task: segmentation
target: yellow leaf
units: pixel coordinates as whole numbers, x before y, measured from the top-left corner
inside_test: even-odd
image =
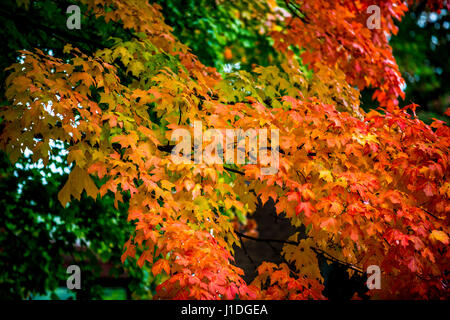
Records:
[[[65,206],[66,208],[67,203],[70,202],[71,193],[70,189],[70,185],[67,181],[63,188],[59,191],[58,195],[58,199],[64,208]]]
[[[95,199],[98,193],[98,189],[87,172],[83,169],[76,165],[69,175],[67,182],[58,194],[58,199],[64,208],[72,196],[79,201],[82,191],[85,190],[87,195]]]
[[[76,161],[76,164],[80,166],[82,166],[85,164],[85,160],[84,153],[82,150],[78,149],[73,149],[75,150],[71,150],[68,155],[67,158],[68,163],[70,164],[74,161]]]
[[[111,107],[115,105],[115,102],[113,96],[110,94],[104,93],[100,93],[100,103],[105,103],[111,106]]]
[[[269,6],[271,11],[275,11],[276,7],[277,9],[277,4],[276,0],[268,0],[268,2],[267,2]]]
[[[72,50],[73,49],[72,44],[69,43],[65,45],[63,49],[63,53],[70,53]]]
[[[429,238],[435,241],[439,241],[447,245],[449,244],[449,239],[446,233],[442,231],[437,230],[433,230],[430,235]]]

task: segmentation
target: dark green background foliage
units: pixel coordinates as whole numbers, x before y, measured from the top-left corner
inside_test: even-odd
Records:
[[[450,67],[448,56],[450,49],[449,45],[450,35],[450,16],[447,12],[427,14],[426,12],[414,11],[406,15],[402,21],[398,35],[394,37],[391,42],[394,54],[407,85],[405,92],[406,96],[403,105],[413,102],[419,105],[418,116],[427,123],[432,123],[431,118],[438,118],[448,122],[448,117],[442,116],[446,109],[450,107]]]
[[[54,299],[57,287],[64,287],[67,276],[65,262],[70,259],[80,266],[82,273],[82,290],[77,292],[77,298],[105,298],[104,286],[113,286],[114,282],[106,283],[104,279],[123,279],[117,277],[126,272],[126,280],[116,282],[128,290],[128,297],[139,298],[150,298],[159,279],[153,279],[146,268],[140,269],[132,262],[127,261],[123,266],[120,261],[121,249],[134,227],[126,219],[126,206],[122,204],[116,210],[110,195],[94,200],[83,194],[81,200],[72,202],[64,209],[57,200],[57,194],[67,178],[67,167],[54,156],[50,167],[31,167],[31,158],[24,158],[14,167],[2,153],[0,159],[0,286],[0,298],[19,299],[52,293]],[[226,1],[218,5],[216,1],[202,0],[158,0],[167,24],[173,27],[173,31],[200,59],[206,65],[216,67],[220,73],[235,68],[251,70],[253,65],[279,64],[280,57],[272,47],[272,41],[267,35],[259,33],[260,23],[246,15],[245,1],[238,0]],[[65,44],[70,43],[87,54],[114,44],[112,37],[129,40],[132,32],[123,29],[120,24],[97,19],[86,11],[86,7],[74,1],[46,1],[31,1],[28,9],[18,7],[15,1],[8,1],[0,6],[0,66],[2,70],[19,60],[17,50],[38,48],[60,58],[67,58],[62,51]],[[434,117],[449,121],[443,113],[449,106],[450,95],[448,79],[449,67],[447,58],[449,36],[449,15],[444,11],[438,16],[428,16],[420,7],[406,15],[399,25],[401,31],[391,41],[396,58],[407,84],[406,97],[402,105],[414,102],[422,106],[418,110],[419,117],[428,122]],[[66,26],[66,9],[71,4],[79,4],[82,13],[81,30],[68,30]],[[376,105],[371,99],[371,90],[364,90],[362,94],[363,107],[367,109]],[[106,278],[102,274],[101,263],[107,263],[111,268],[111,274]],[[8,72],[1,72],[0,78],[2,98],[5,89],[4,84]],[[232,57],[229,61],[224,55],[226,48],[231,49]],[[122,81],[127,82],[127,74],[121,73]],[[3,97],[0,105],[9,104]],[[55,172],[58,167],[61,172],[66,169],[63,174]],[[97,96],[93,87],[92,96]]]

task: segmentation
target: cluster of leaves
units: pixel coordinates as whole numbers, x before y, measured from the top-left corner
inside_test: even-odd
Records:
[[[449,106],[449,94],[450,90],[449,83],[443,79],[449,79],[450,66],[447,59],[441,59],[447,55],[449,46],[450,24],[450,16],[447,10],[443,10],[439,13],[433,12],[421,12],[419,7],[412,9],[411,13],[407,15],[402,19],[397,36],[392,38],[390,43],[403,76],[406,82],[405,97],[403,104],[408,104],[413,101],[421,106],[417,113],[419,118],[430,124],[434,117],[448,122],[448,118],[443,114]]]
[[[80,199],[82,192],[94,198],[113,193],[115,209],[122,202],[128,203],[128,220],[135,222],[135,229],[126,244],[122,260],[137,258],[138,266],[151,265],[153,275],[166,274],[168,279],[156,288],[156,297],[185,299],[282,298],[297,299],[322,298],[323,280],[319,270],[317,251],[363,269],[372,264],[379,265],[383,271],[382,297],[436,298],[445,296],[448,279],[448,221],[450,185],[447,180],[450,130],[441,120],[429,126],[397,106],[403,82],[385,34],[396,33],[394,19],[399,19],[408,8],[400,1],[378,1],[383,16],[381,30],[370,30],[365,27],[367,1],[339,1],[333,6],[327,1],[287,1],[286,6],[294,13],[286,18],[278,14],[275,20],[270,13],[280,12],[274,0],[258,16],[273,39],[281,60],[279,64],[242,71],[223,77],[213,68],[207,67],[175,36],[164,22],[159,6],[142,1],[108,0],[83,0],[86,10],[94,18],[122,25],[129,37],[116,39],[113,45],[88,53],[71,44],[64,46],[65,60],[38,50],[21,50],[21,61],[11,66],[5,93],[9,103],[1,112],[3,129],[0,138],[0,146],[15,163],[26,149],[33,153],[33,159],[48,164],[52,140],[61,141],[68,145],[67,161],[74,166],[57,198],[65,207],[72,198]],[[272,175],[263,175],[260,170],[267,163],[249,164],[234,168],[221,164],[174,163],[167,150],[173,130],[180,128],[193,132],[193,121],[201,121],[205,128],[278,129],[280,133],[279,171]],[[234,228],[254,207],[259,198],[264,204],[270,197],[275,201],[277,214],[284,214],[296,228],[305,227],[305,234],[294,233],[284,247],[282,254],[287,263],[279,265],[264,263],[258,268],[259,274],[251,284],[244,283],[240,269],[233,264],[233,246],[239,244]],[[359,90],[372,86],[383,109],[366,113],[359,108]],[[314,73],[305,72],[300,57],[311,66]],[[257,1],[236,2],[251,3],[250,10],[258,9]],[[414,113],[416,105],[407,107]]]

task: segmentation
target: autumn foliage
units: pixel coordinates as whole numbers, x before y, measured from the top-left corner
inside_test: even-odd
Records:
[[[166,280],[158,286],[156,299],[322,299],[323,279],[319,270],[317,254],[323,252],[360,270],[376,264],[382,269],[382,289],[368,292],[379,298],[444,298],[448,295],[449,235],[448,223],[450,207],[449,158],[450,130],[442,120],[428,126],[416,117],[414,104],[402,109],[397,107],[404,83],[386,37],[396,33],[395,21],[400,19],[409,7],[401,0],[355,1],[289,0],[284,4],[291,10],[280,12],[275,1],[268,1],[266,13],[254,13],[274,41],[274,46],[284,57],[281,66],[256,66],[251,73],[241,71],[222,76],[214,69],[203,65],[193,53],[171,33],[171,28],[165,24],[159,7],[139,0],[82,0],[97,18],[122,23],[124,28],[133,30],[133,37],[88,55],[67,43],[65,50],[71,60],[58,59],[39,50],[20,52],[21,61],[9,67],[6,94],[9,104],[1,110],[1,146],[15,162],[27,148],[32,151],[34,160],[48,160],[52,140],[66,143],[71,172],[58,197],[64,207],[72,198],[79,199],[83,191],[93,198],[112,192],[116,202],[129,201],[128,220],[135,224],[135,231],[125,244],[122,259],[136,259],[138,265],[150,264],[154,274],[166,273]],[[166,147],[172,144],[171,132],[179,127],[192,131],[193,121],[201,121],[205,128],[278,129],[280,133],[279,170],[275,175],[261,175],[261,163],[241,165],[174,164]],[[252,283],[244,283],[242,270],[233,264],[234,245],[241,245],[235,230],[255,208],[258,198],[264,203],[270,198],[274,199],[277,214],[285,216],[293,226],[306,230],[291,235],[281,252],[286,262],[279,265],[267,262],[258,267],[258,275]],[[359,106],[360,90],[366,87],[375,89],[374,97],[382,107],[377,111],[364,112]],[[381,29],[366,28],[367,7],[375,3],[381,8]],[[91,176],[99,177],[102,185],[96,185]],[[430,7],[436,10],[440,5],[431,0]],[[253,1],[232,1],[240,6]],[[233,59],[227,47],[226,59]]]

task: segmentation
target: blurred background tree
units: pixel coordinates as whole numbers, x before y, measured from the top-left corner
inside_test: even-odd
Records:
[[[447,10],[443,10],[439,13],[427,12],[424,0],[410,9],[398,24],[399,33],[390,40],[394,55],[403,77],[406,82],[405,99],[400,101],[401,107],[413,103],[418,104],[417,114],[419,118],[428,124],[432,122],[432,117],[448,122],[450,118],[443,114],[450,106],[450,87],[449,78],[450,66],[448,60],[450,33],[450,18]],[[365,110],[378,106],[371,98],[373,90],[367,89],[362,92],[362,105]]]
[[[395,57],[406,82],[405,99],[401,105],[406,105],[413,102],[421,106],[417,112],[418,116],[427,123],[431,123],[434,117],[448,122],[448,118],[442,114],[450,107],[450,67],[448,57],[450,50],[449,44],[450,36],[450,18],[447,10],[441,10],[441,14],[425,12],[418,6],[407,14],[399,25],[399,33],[391,41]]]

